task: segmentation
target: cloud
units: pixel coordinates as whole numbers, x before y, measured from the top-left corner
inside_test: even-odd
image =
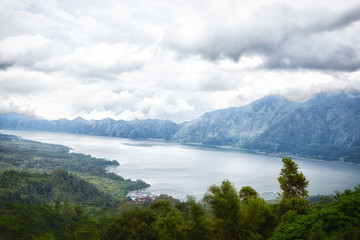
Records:
[[[30,96],[41,93],[45,93],[54,89],[60,89],[67,85],[64,81],[62,86],[58,86],[58,84],[53,80],[57,78],[54,76],[50,76],[47,74],[42,72],[30,70],[20,67],[10,67],[0,72],[0,92],[3,97],[12,97],[24,95]]]
[[[280,68],[284,69],[291,68],[297,68],[320,69],[331,70],[354,71],[360,68],[360,56],[358,46],[353,45],[349,42],[344,40],[342,36],[346,35],[346,32],[338,33],[330,32],[328,33],[314,34],[306,36],[298,36],[289,38],[278,50],[277,52],[269,56],[267,66],[271,68]],[[360,35],[360,27],[359,30],[353,31]],[[352,39],[356,39],[355,35]]]
[[[360,48],[360,5],[355,0],[331,1],[294,1],[272,0],[236,1],[232,0],[216,1],[146,0],[126,1],[106,0],[99,2],[80,0],[71,1],[43,0],[0,1],[0,92],[0,112],[18,112],[49,119],[82,117],[86,119],[112,118],[117,119],[152,118],[169,119],[179,122],[196,118],[205,112],[227,107],[242,105],[270,94],[283,95],[293,100],[302,101],[319,91],[334,91],[360,88],[359,60]]]
[[[47,18],[42,14],[32,13],[26,10],[28,4],[23,1],[1,1],[0,4],[1,13],[0,16],[0,40],[11,36],[24,35],[35,35],[44,30],[47,22]]]
[[[281,68],[330,69],[352,71],[359,69],[360,65],[360,47],[358,43],[360,31],[359,14],[360,6],[353,1],[346,1],[334,11],[328,2],[320,2],[316,4],[305,0],[303,6],[291,5],[285,2],[270,1],[266,3],[256,1],[252,4],[246,1],[225,1],[221,3],[210,1],[203,4],[195,5],[196,11],[189,18],[174,26],[170,26],[164,37],[163,45],[177,51],[181,54],[199,54],[205,58],[212,60],[229,58],[237,62],[241,56],[252,55],[265,56],[265,67],[272,68]]]
[[[157,93],[152,97],[146,97],[140,102],[136,104],[136,108],[151,118],[163,118],[170,115],[175,117],[179,113],[194,110],[185,100],[178,98],[174,98],[174,94],[169,94],[169,92],[163,92],[161,93]]]
[[[315,28],[315,29],[319,31],[319,30],[332,31],[334,30],[343,28],[356,22],[360,20],[360,6],[359,4],[352,7],[351,7],[342,13],[336,16],[334,20],[330,20],[328,24],[319,24],[321,25]]]
[[[9,37],[0,42],[0,64],[5,66],[20,65],[27,66],[32,65],[36,62],[45,59],[51,55],[51,49],[50,40],[40,35],[17,35],[19,36]]]
[[[100,43],[101,44],[85,47],[78,47],[68,55],[44,63],[38,66],[44,69],[53,70],[61,69],[61,70],[70,74],[86,77],[107,78],[125,71],[132,71],[142,67],[147,62],[151,60],[152,56],[151,49],[147,48],[142,48],[138,45],[121,43],[112,44]]]

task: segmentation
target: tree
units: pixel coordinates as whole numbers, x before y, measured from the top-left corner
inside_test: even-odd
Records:
[[[275,214],[273,213],[270,205],[268,205],[264,199],[258,197],[258,193],[250,186],[246,186],[241,188],[239,192],[240,199],[242,200],[240,209],[241,217],[242,239],[266,239],[270,237],[272,232],[275,227],[277,223]]]
[[[180,204],[176,207],[180,207],[186,221],[186,239],[191,240],[204,240],[213,239],[212,230],[210,226],[210,222],[203,207],[200,203],[196,202],[195,198],[189,195],[186,202],[181,205]]]
[[[156,232],[154,227],[156,220],[156,215],[151,211],[147,209],[134,208],[130,208],[122,213],[110,227],[105,234],[104,239],[115,240],[125,240],[129,239],[140,240],[148,240],[157,239]]]
[[[349,189],[343,193],[338,195],[338,199],[325,204],[321,210],[317,212],[313,212],[307,215],[300,215],[293,211],[289,211],[282,217],[282,221],[276,228],[272,236],[271,240],[294,239],[354,239],[360,239],[360,208],[358,207],[360,204],[360,192],[358,188],[356,188],[352,193]]]
[[[311,211],[311,205],[310,201],[300,197],[293,197],[289,198],[283,198],[280,203],[279,206],[279,213],[282,215],[286,213],[291,210],[297,213],[298,214],[305,215],[310,213]]]
[[[309,197],[308,192],[306,189],[309,183],[306,179],[306,178],[302,172],[298,172],[299,167],[298,166],[291,158],[283,158],[282,160],[283,164],[283,168],[281,169],[280,176],[278,179],[282,192],[281,197],[284,198]]]
[[[246,201],[251,198],[257,198],[257,193],[253,188],[249,186],[244,186],[246,187],[242,187],[239,193],[239,196],[242,201]]]
[[[204,202],[210,206],[212,217],[213,215],[213,221],[217,235],[218,235],[218,239],[238,239],[241,233],[240,224],[240,199],[236,191],[230,182],[228,181],[223,181],[221,187],[214,185],[209,188],[209,192],[204,197]]]
[[[150,206],[150,209],[155,212],[157,216],[157,220],[155,224],[155,229],[158,235],[159,239],[168,240],[178,240],[185,239],[185,233],[184,229],[185,227],[185,223],[182,217],[181,212],[176,209],[177,208],[172,207],[169,201],[161,199],[154,201]]]

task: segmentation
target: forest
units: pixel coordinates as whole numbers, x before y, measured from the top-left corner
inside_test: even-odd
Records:
[[[278,199],[274,201],[266,201],[259,196],[255,189],[249,186],[238,189],[228,180],[224,180],[221,185],[211,185],[203,198],[198,200],[190,195],[184,202],[162,194],[153,201],[133,202],[125,196],[128,191],[149,186],[141,180],[134,181],[106,172],[106,166],[119,163],[82,154],[70,153],[67,147],[29,141],[6,135],[0,135],[0,239],[156,239],[284,239],[360,239],[360,186],[331,196],[309,196],[307,189],[309,182],[294,161],[290,158],[283,158],[283,167],[279,173],[278,181],[281,189]]]
[[[99,158],[95,158],[88,155],[77,153],[70,153],[70,148],[60,145],[48,144],[22,139],[18,137],[10,135],[0,134],[0,170],[6,170],[10,169],[33,172],[51,172],[58,168],[66,170],[76,174],[89,182],[94,184],[100,190],[121,197],[126,196],[129,191],[145,188],[150,186],[141,180],[132,181],[131,179],[125,179],[115,174],[106,171],[106,167],[114,165],[119,165],[118,161]]]

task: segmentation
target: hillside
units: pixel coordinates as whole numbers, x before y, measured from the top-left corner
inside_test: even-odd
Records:
[[[182,143],[193,143],[214,146],[222,146],[268,153],[287,154],[330,160],[343,160],[353,162],[360,162],[360,96],[353,96],[344,93],[333,95],[323,93],[314,96],[305,102],[292,102],[283,97],[275,96],[269,96],[242,107],[224,109],[207,113],[197,119],[190,122],[174,135],[173,140]]]
[[[209,146],[224,147],[275,154],[287,155],[328,160],[337,160],[353,162],[360,162],[360,94],[342,93],[334,94],[320,93],[304,102],[292,102],[283,97],[272,95],[256,101],[244,106],[228,108],[206,113],[199,118],[185,123],[179,124],[166,120],[158,120],[154,119],[126,121],[117,121],[110,119],[87,121],[79,117],[73,120],[61,119],[55,121],[37,120],[16,113],[6,114],[0,114],[0,129],[47,131],[91,135],[111,136],[138,139],[160,139],[187,144],[199,144]]]
[[[116,160],[110,161],[105,159],[92,157],[88,155],[77,153],[70,153],[69,148],[61,145],[48,144],[26,140],[14,136],[8,135],[0,134],[0,171],[9,170],[16,170],[36,172],[52,172],[59,169],[67,170],[80,176],[91,183],[104,192],[121,197],[125,197],[129,191],[150,187],[148,184],[140,180],[133,181],[130,179],[126,179],[113,173],[107,172],[106,167],[120,164]]]
[[[42,204],[43,202],[52,203],[57,201],[66,202],[64,201],[79,202],[90,205],[96,205],[97,202],[104,202],[105,195],[92,184],[84,180],[73,174],[69,173],[65,170],[61,169],[56,169],[50,173],[44,172],[32,172],[9,170],[0,173],[0,206],[5,202],[14,202],[26,204]]]

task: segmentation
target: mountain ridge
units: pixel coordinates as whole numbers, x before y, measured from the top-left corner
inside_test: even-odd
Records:
[[[73,120],[61,119],[52,121],[46,120],[37,120],[18,114],[0,114],[0,128],[16,130],[28,130],[62,132],[79,134],[109,136],[139,139],[160,139],[187,144],[191,144],[239,149],[272,154],[283,154],[295,156],[328,160],[338,160],[354,162],[360,162],[360,94],[340,92],[335,94],[321,93],[315,95],[303,102],[293,102],[281,96],[270,95],[243,106],[221,109],[206,113],[194,120],[178,124],[169,120],[148,119],[144,120],[137,119],[130,121],[108,119],[87,121],[79,117]]]
[[[256,151],[274,154],[284,154],[329,160],[342,160],[354,162],[360,162],[360,95],[353,96],[345,93],[335,94],[325,94],[321,93],[304,102],[292,102],[282,97],[270,96],[253,102],[243,107],[224,109],[204,114],[199,118],[192,121],[176,133],[173,138],[176,142],[187,143],[194,143],[215,146],[224,146],[244,150]]]
[[[11,113],[7,114],[0,114],[0,128],[15,130],[28,130],[39,131],[60,132],[77,134],[90,135],[108,136],[141,139],[151,138],[169,140],[173,135],[181,126],[181,125],[168,120],[149,119],[143,120],[136,119],[131,121],[115,120],[108,118],[101,120],[85,120],[80,117],[70,120],[62,118],[57,120],[38,120],[16,113]]]

